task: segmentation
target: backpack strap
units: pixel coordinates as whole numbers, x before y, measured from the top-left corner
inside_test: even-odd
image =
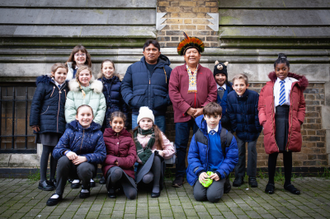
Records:
[[[225,159],[226,156],[225,149],[230,146],[233,136],[233,134],[226,129],[224,128],[222,128],[220,134],[221,143],[222,151]]]

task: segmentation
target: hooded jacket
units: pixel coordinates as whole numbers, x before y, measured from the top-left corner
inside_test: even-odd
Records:
[[[75,120],[76,112],[77,108],[82,105],[86,104],[92,107],[94,116],[94,121],[102,126],[104,120],[106,108],[106,101],[102,92],[103,86],[101,81],[95,80],[97,81],[91,80],[90,86],[86,87],[81,86],[86,95],[84,98],[78,83],[76,79],[72,79],[69,83],[70,92],[68,93],[67,98],[65,105],[65,117],[67,124]]]
[[[134,170],[133,166],[136,161],[136,149],[135,144],[130,133],[126,129],[122,129],[122,131],[118,134],[111,128],[106,128],[104,132],[104,139],[106,147],[107,153],[106,158],[103,164],[103,172],[104,176],[107,176],[107,172],[111,167],[116,166],[115,162],[118,162],[118,167],[122,168],[129,177],[135,178],[134,174]]]
[[[104,127],[109,128],[110,126],[109,121],[110,123],[110,117],[112,112],[119,111],[123,112],[126,116],[127,118],[127,106],[123,99],[121,95],[121,87],[122,83],[118,77],[114,75],[111,79],[107,79],[103,77],[99,78],[98,80],[102,82],[103,86],[103,93],[106,100],[107,108],[106,106],[105,120],[103,126]]]
[[[295,152],[300,152],[302,144],[301,127],[303,123],[305,115],[305,110],[306,104],[304,99],[303,92],[308,86],[308,80],[303,76],[299,75],[289,72],[287,76],[298,80],[292,83],[290,95],[290,108],[288,122],[289,120],[288,141],[285,150],[289,150]],[[269,154],[276,152],[279,152],[279,148],[276,142],[275,137],[275,132],[276,128],[275,119],[274,92],[274,85],[277,79],[275,71],[269,73],[268,77],[269,77],[271,81],[267,82],[260,92],[258,108],[259,112],[259,120],[264,129],[263,131],[264,135],[264,145],[266,153]]]
[[[199,127],[199,129],[192,138],[187,158],[188,163],[188,167],[186,171],[187,175],[187,181],[192,187],[198,179],[200,173],[208,171],[208,156],[210,145],[208,144],[208,140],[207,124],[202,115],[195,119],[196,123]],[[218,178],[223,179],[231,173],[235,167],[238,161],[238,151],[237,142],[234,136],[229,146],[225,148],[225,155],[219,158],[219,163],[221,163],[220,167],[215,172],[220,177]],[[219,122],[218,130],[218,134],[220,134],[222,128]],[[216,146],[221,147],[221,142],[218,143],[220,144]],[[213,147],[216,145],[211,145]]]
[[[54,133],[64,133],[66,124],[65,120],[64,111],[64,106],[66,98],[68,91],[68,86],[67,81],[62,85],[60,89],[58,87],[55,83],[53,79],[48,76],[44,75],[38,77],[36,82],[37,87],[34,94],[31,106],[30,119],[30,126],[39,126],[41,130],[37,133],[45,133],[49,132]]]
[[[226,117],[228,117],[231,124],[232,131],[237,133],[236,134],[239,139],[249,142],[254,141],[258,138],[261,131],[263,127],[259,124],[258,113],[258,103],[259,97],[258,93],[252,90],[246,89],[242,97],[238,97],[237,92],[231,92],[227,97],[227,112]]]
[[[87,162],[95,164],[99,164],[103,162],[106,156],[106,150],[103,138],[103,135],[100,129],[102,127],[94,122],[92,122],[89,128],[83,128],[76,119],[69,124],[68,123],[68,127],[56,146],[53,151],[53,158],[58,159],[65,155],[64,154],[65,151],[69,150],[76,153],[78,155],[87,157]]]
[[[216,83],[214,79],[213,74],[209,69],[204,67],[199,64],[197,74],[197,93],[188,93],[189,83],[189,77],[187,71],[185,63],[184,65],[178,66],[174,68],[170,79],[169,88],[169,93],[171,100],[173,104],[174,118],[174,123],[187,122],[193,118],[185,112],[191,107],[196,108],[202,108],[210,102],[215,102],[217,97],[217,88]]]
[[[140,106],[148,106],[153,112],[155,116],[161,115],[165,115],[167,107],[171,102],[168,93],[168,84],[170,76],[172,69],[168,66],[171,64],[169,59],[165,56],[161,54],[159,57],[158,62],[154,68],[153,74],[150,73],[146,65],[145,57],[142,57],[140,61],[133,64],[129,66],[122,82],[121,91],[122,96],[124,100],[132,109],[132,114],[138,115]]]

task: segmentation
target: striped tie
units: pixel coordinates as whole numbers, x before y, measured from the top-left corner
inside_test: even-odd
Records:
[[[280,90],[279,105],[283,106],[282,105],[286,102],[285,91],[285,83],[284,85],[285,81],[283,80],[281,81],[280,82]]]

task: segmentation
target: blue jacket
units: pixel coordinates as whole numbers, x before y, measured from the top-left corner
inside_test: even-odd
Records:
[[[144,56],[140,61],[133,64],[129,66],[127,70],[124,78],[122,82],[121,92],[124,100],[132,109],[132,114],[137,115],[141,106],[148,106],[153,112],[155,116],[160,115],[165,115],[167,106],[171,104],[168,92],[168,84],[170,76],[172,69],[169,67],[170,63],[169,59],[165,56],[161,54],[155,67],[153,74],[150,73],[146,65]]]
[[[252,90],[247,89],[242,97],[238,97],[236,92],[231,92],[227,97],[227,115],[230,121],[233,132],[236,132],[237,137],[242,140],[249,142],[253,141],[257,139],[263,127],[259,124],[258,113],[258,106],[259,94]]]
[[[222,115],[223,117],[226,113],[227,105],[227,96],[232,90],[233,92],[232,83],[230,82],[226,82],[226,89],[222,98],[221,100],[220,97],[217,93],[217,102],[222,108]]]
[[[39,126],[41,130],[37,133],[45,133],[49,132],[54,133],[64,133],[66,124],[65,118],[64,109],[66,98],[68,91],[68,85],[66,81],[61,87],[60,90],[51,77],[44,75],[37,77],[36,83],[37,87],[34,94],[31,106],[30,117],[30,126]]]
[[[194,135],[191,140],[191,142],[187,158],[188,162],[188,167],[186,171],[187,175],[187,181],[192,187],[198,179],[200,173],[208,171],[208,154],[209,150],[208,139],[207,125],[205,120],[203,118],[203,114],[195,119],[196,123],[199,127],[199,129]],[[219,162],[221,164],[216,172],[221,179],[225,178],[235,167],[238,161],[238,152],[237,143],[235,137],[233,137],[229,147],[225,147],[225,157],[219,157]],[[222,128],[219,122],[218,134],[220,134]],[[221,147],[221,142],[219,142],[219,147]]]
[[[83,128],[76,119],[67,125],[68,127],[56,146],[53,151],[53,158],[57,159],[61,158],[66,150],[69,150],[74,152],[78,155],[87,157],[87,162],[95,164],[102,164],[106,157],[106,149],[105,144],[103,138],[103,134],[100,130],[101,126],[93,121],[89,128]]]
[[[121,86],[122,84],[120,80],[117,76],[113,76],[111,79],[107,79],[103,77],[99,79],[103,84],[103,93],[106,100],[107,107],[106,110],[105,118],[103,126],[105,128],[109,128],[110,126],[109,121],[110,123],[110,117],[112,112],[119,111],[123,112],[126,116],[127,118],[127,106],[122,97],[121,92]]]

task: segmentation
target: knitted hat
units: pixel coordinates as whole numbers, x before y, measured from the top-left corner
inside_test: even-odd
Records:
[[[137,124],[139,124],[139,121],[144,118],[148,118],[152,120],[154,124],[155,117],[154,119],[154,115],[152,111],[153,110],[151,110],[146,106],[142,106],[141,108],[140,106],[139,113],[139,114],[137,118]]]
[[[185,39],[183,40],[178,44],[177,51],[179,55],[184,55],[186,51],[187,50],[191,48],[196,48],[201,54],[204,50],[204,44],[202,40],[196,37],[190,37],[184,32],[183,32]]]
[[[227,69],[228,62],[222,63],[221,63],[218,61],[216,61],[215,64],[213,74],[215,78],[215,74],[216,75],[221,73],[224,74],[227,78],[226,82],[228,80],[228,76]]]

